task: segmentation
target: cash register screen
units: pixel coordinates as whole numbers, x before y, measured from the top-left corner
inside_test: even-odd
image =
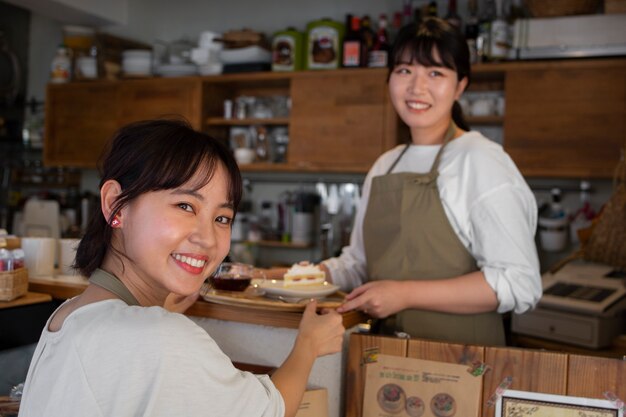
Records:
[[[571,283],[557,282],[544,291],[544,295],[550,295],[560,297],[564,297],[600,303],[616,292],[615,289],[604,288],[591,286],[585,286]]]

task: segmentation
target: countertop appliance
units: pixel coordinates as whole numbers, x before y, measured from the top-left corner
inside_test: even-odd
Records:
[[[613,339],[624,331],[624,310],[626,310],[626,290],[624,274],[607,265],[579,261],[567,264],[555,274],[547,273],[542,276],[544,293],[535,310],[519,315],[513,315],[512,326],[513,332],[524,334],[591,348],[600,348],[610,345]]]
[[[516,20],[513,30],[513,46],[510,51],[510,59],[537,59],[594,57],[626,55],[626,14],[596,14],[550,18],[532,18]]]

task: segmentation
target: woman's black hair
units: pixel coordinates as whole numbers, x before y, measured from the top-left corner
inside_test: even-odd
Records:
[[[239,169],[230,151],[222,144],[208,135],[194,130],[187,122],[178,120],[149,120],[133,123],[121,128],[111,139],[99,161],[100,187],[108,180],[116,180],[121,186],[122,191],[115,203],[110,216],[107,220],[99,210],[91,217],[86,231],[78,246],[74,266],[83,276],[89,276],[101,265],[108,250],[113,249],[111,244],[112,230],[110,223],[119,210],[141,195],[150,192],[176,188],[186,183],[199,171],[203,173],[203,180],[193,185],[197,190],[209,183],[219,163],[223,164],[228,174],[228,198],[236,211],[242,195],[242,182]]]
[[[403,62],[415,62],[427,66],[442,66],[456,71],[458,80],[465,78],[470,82],[470,60],[469,49],[465,38],[460,31],[452,26],[444,20],[430,16],[418,23],[412,23],[401,28],[393,45],[389,62],[390,75],[394,67]],[[460,104],[456,100],[452,109],[452,117],[457,126],[464,130],[471,130],[464,119]],[[434,50],[439,53],[439,60],[434,57]]]

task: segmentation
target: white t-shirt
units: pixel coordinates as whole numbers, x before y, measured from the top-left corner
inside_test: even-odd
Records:
[[[534,238],[537,220],[537,205],[534,196],[513,162],[500,146],[474,130],[455,139],[446,146],[441,157],[437,184],[444,209],[451,226],[463,244],[473,256],[486,279],[497,295],[499,303],[497,311],[501,313],[513,310],[518,314],[535,307],[542,293],[539,263]],[[333,281],[346,290],[350,290],[362,284],[367,278],[367,272],[362,229],[373,177],[384,175],[406,145],[400,145],[380,156],[370,170],[364,182],[360,204],[357,210],[350,245],[343,248],[341,256],[324,261],[331,273]],[[441,145],[411,145],[392,171],[424,173],[429,171]]]
[[[184,315],[171,313],[160,307],[143,307],[129,306],[120,300],[106,300],[81,307],[69,315],[58,332],[49,332],[47,323],[30,365],[20,408],[19,417],[61,416],[67,417],[112,416],[120,417],[129,416],[284,416],[284,403],[282,397],[267,375],[259,376],[237,370],[208,334]]]

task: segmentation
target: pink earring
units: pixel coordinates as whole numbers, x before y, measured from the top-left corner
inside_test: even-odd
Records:
[[[115,216],[111,222],[111,227],[116,228],[120,227],[121,223],[117,216]]]

